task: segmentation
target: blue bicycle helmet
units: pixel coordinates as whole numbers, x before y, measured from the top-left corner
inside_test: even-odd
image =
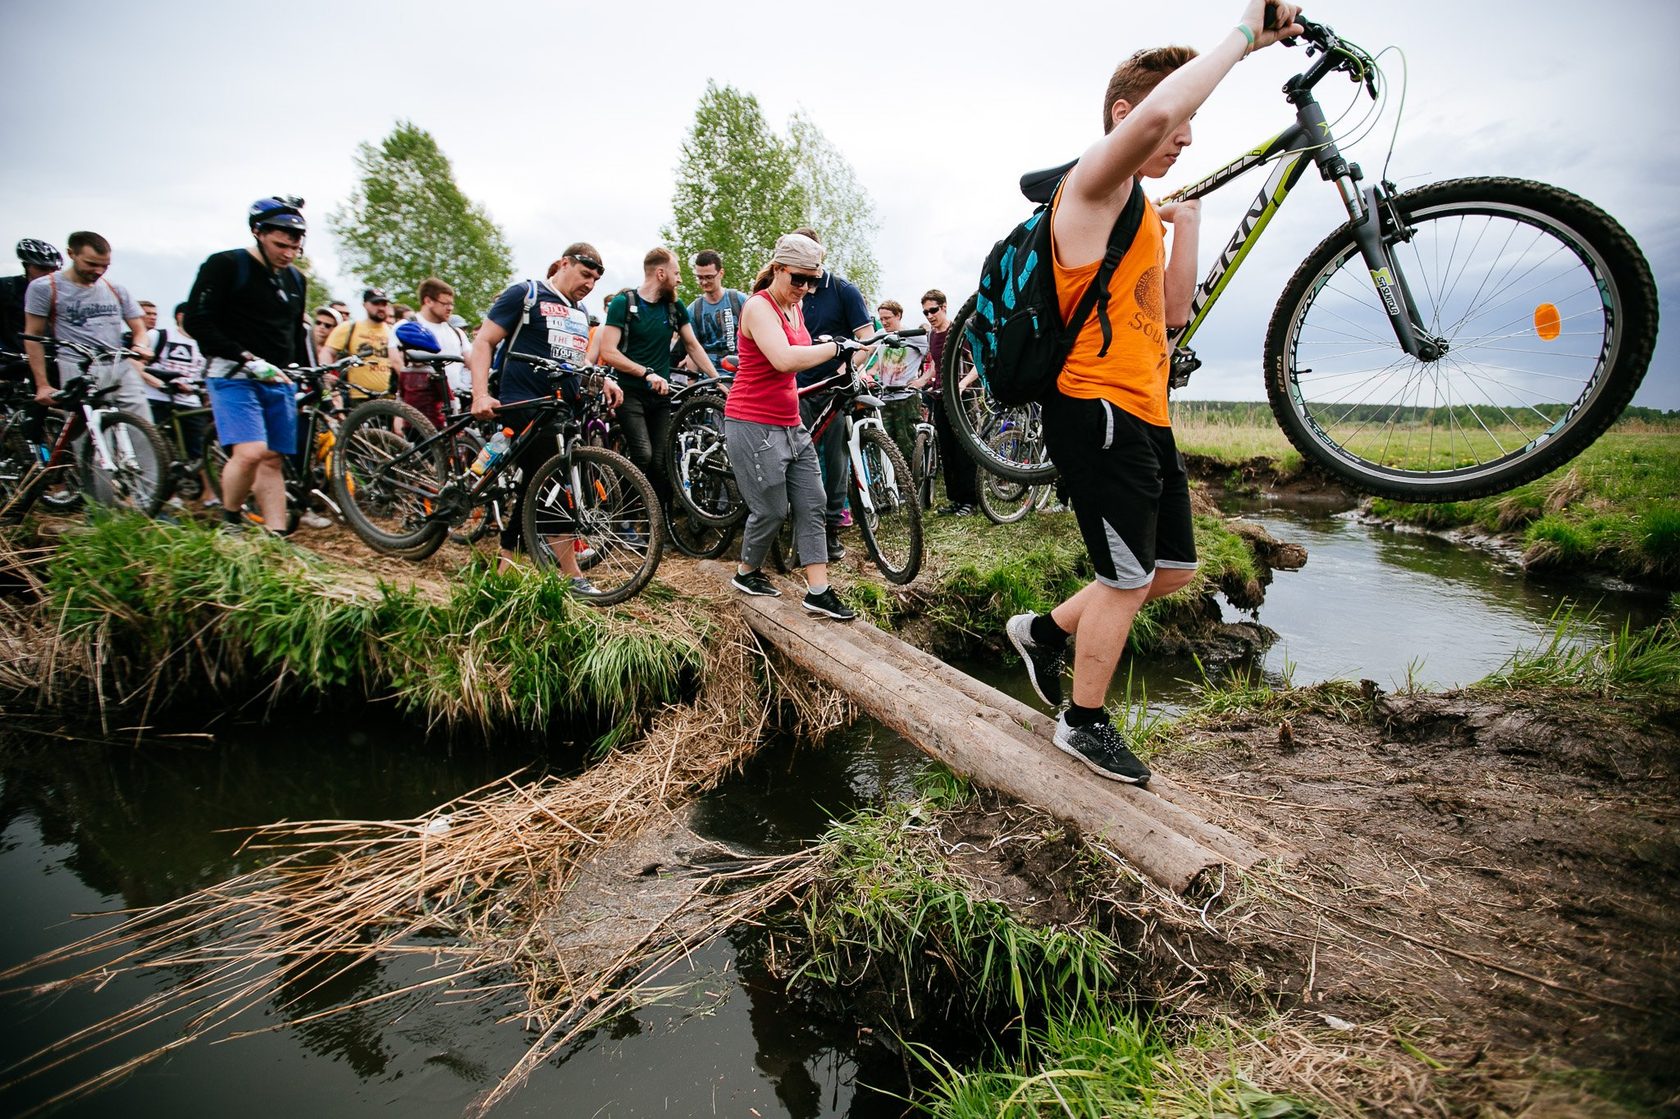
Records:
[[[249,225],[253,233],[263,229],[277,229],[295,232],[301,235],[307,233],[307,225],[301,213],[303,199],[291,196],[270,196],[254,202],[248,212]]]
[[[20,262],[29,265],[58,269],[63,268],[63,259],[58,249],[50,243],[31,238],[23,238],[16,244],[16,253]]]
[[[429,328],[420,322],[413,320],[406,320],[396,327],[395,338],[402,349],[434,354],[440,352],[436,337]]]

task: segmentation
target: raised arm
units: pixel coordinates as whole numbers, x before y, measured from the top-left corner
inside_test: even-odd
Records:
[[[775,311],[766,299],[749,300],[742,314],[740,335],[753,339],[775,369],[784,373],[798,373],[839,356],[841,349],[838,345],[828,342],[805,346],[794,346],[787,339]]]

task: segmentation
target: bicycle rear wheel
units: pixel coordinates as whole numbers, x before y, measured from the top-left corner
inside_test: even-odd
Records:
[[[665,504],[664,519],[666,538],[680,552],[692,558],[709,559],[722,555],[735,537],[736,526],[721,527],[708,525],[691,515],[681,502],[673,500]]]
[[[394,430],[394,419],[410,424],[410,434],[422,442],[436,434],[429,421],[414,408],[394,400],[373,400],[358,406],[346,418],[335,442],[332,460],[332,480],[335,499],[355,533],[377,551],[416,560],[432,553],[444,541],[448,527],[443,521],[429,519],[445,479],[445,455],[441,440],[420,447]]]
[[[619,603],[641,591],[653,576],[662,553],[661,510],[650,482],[627,458],[602,448],[575,446],[569,455],[555,455],[539,467],[529,483],[521,512],[524,540],[531,555],[545,568],[557,567],[554,547],[572,547],[569,537],[581,539],[592,553],[587,573],[588,589],[579,588],[579,597],[595,606]]]
[[[20,408],[5,415],[0,430],[0,521],[19,520],[33,503],[46,476],[33,449],[25,436],[26,412]]]
[[[919,504],[925,510],[933,506],[940,466],[937,438],[929,431],[919,429],[916,435],[912,453],[912,466]]]
[[[1438,359],[1418,360],[1400,350],[1349,225],[1321,243],[1295,273],[1275,310],[1267,334],[1265,361],[1269,401],[1280,426],[1303,455],[1361,491],[1412,501],[1454,501],[1503,491],[1557,468],[1602,434],[1632,398],[1648,366],[1657,330],[1657,292],[1648,265],[1630,235],[1603,211],[1566,191],[1524,180],[1482,178],[1447,181],[1406,192],[1394,200],[1404,239],[1388,236],[1390,255],[1411,292],[1424,333],[1442,346]]]
[[[83,492],[95,501],[112,508],[151,517],[157,513],[168,495],[168,449],[150,422],[124,412],[95,412],[95,418],[109,461],[103,463],[91,437],[83,441],[78,453],[82,468]]]
[[[668,462],[673,494],[693,517],[704,524],[719,527],[732,527],[744,521],[748,511],[740,496],[729,460],[723,430],[725,397],[718,393],[701,392],[685,400],[673,415],[670,426]]]
[[[987,474],[979,480],[979,505],[984,514],[992,523],[1001,525],[1018,522],[1032,510],[1041,488],[1022,483],[1014,482]]]
[[[922,521],[910,471],[896,445],[880,429],[867,428],[860,434],[860,470],[853,473],[851,509],[872,559],[890,583],[909,584],[919,571],[922,558]]]
[[[964,390],[962,380],[974,372],[966,326],[973,315],[976,297],[972,295],[954,318],[943,354],[941,369],[941,400],[961,445],[983,470],[1013,481],[1042,484],[1056,477],[1056,467],[1042,451],[1042,430],[1037,404],[1007,406],[992,398],[982,381],[977,379]],[[1016,429],[1022,436],[1001,445],[994,445],[994,435]]]

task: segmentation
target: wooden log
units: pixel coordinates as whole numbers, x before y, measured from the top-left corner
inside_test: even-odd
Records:
[[[1045,741],[1025,737],[994,702],[978,700],[918,659],[904,654],[907,644],[888,651],[866,632],[867,622],[839,623],[804,613],[792,592],[778,598],[741,596],[737,601],[750,627],[796,665],[837,687],[867,712],[958,773],[1022,801],[1039,806],[1113,848],[1146,875],[1177,893],[1203,889],[1229,860],[1217,850],[1173,828],[1142,805],[1155,798],[1145,790],[1099,778]],[[724,580],[730,574],[722,564],[701,565]],[[1008,699],[987,688],[996,699]]]
[[[862,626],[856,632],[886,655],[895,656],[922,672],[935,677],[1000,716],[993,722],[1031,748],[1039,748],[1052,739],[1055,720],[1042,712],[963,673],[928,652],[901,641],[874,626]],[[1269,852],[1206,818],[1209,807],[1204,800],[1176,785],[1169,777],[1155,772],[1144,792],[1151,795],[1137,799],[1138,809],[1155,816],[1166,826],[1216,851],[1241,868],[1247,869],[1271,857],[1287,857],[1285,852]],[[1068,759],[1078,772],[1078,763]]]

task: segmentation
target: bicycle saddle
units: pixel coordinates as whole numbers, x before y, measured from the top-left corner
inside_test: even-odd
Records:
[[[1028,200],[1038,204],[1048,203],[1052,199],[1057,185],[1076,163],[1077,159],[1056,167],[1029,172],[1021,176],[1020,187],[1023,194]]]

